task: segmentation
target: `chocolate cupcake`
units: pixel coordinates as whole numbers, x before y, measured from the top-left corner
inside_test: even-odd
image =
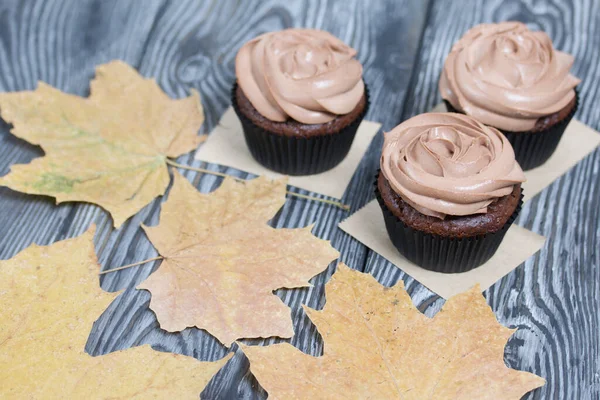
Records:
[[[386,134],[381,159],[381,169],[376,180],[376,194],[383,213],[387,230],[391,240],[401,254],[414,263],[424,268],[439,272],[452,273],[468,271],[486,262],[495,253],[508,229],[519,213],[522,202],[521,183],[525,181],[524,173],[515,159],[513,150],[506,137],[495,128],[489,127],[466,115],[453,113],[426,113],[409,119]]]
[[[236,58],[236,71],[237,81],[232,90],[232,104],[242,123],[246,142],[253,157],[262,165],[274,171],[290,175],[305,175],[323,172],[337,166],[348,153],[357,130],[369,106],[368,94],[362,78],[362,65],[355,59],[356,51],[332,35],[323,31],[307,29],[289,29],[264,34],[246,43],[239,51]]]
[[[445,62],[439,85],[439,89],[449,111],[464,113],[500,130],[505,134],[513,146],[517,160],[525,171],[545,163],[555,150],[578,105],[578,98],[575,88],[580,80],[568,73],[574,61],[572,56],[554,49],[551,40],[545,32],[530,32],[525,24],[518,22],[505,22],[496,24],[483,24],[470,29],[453,47]]]

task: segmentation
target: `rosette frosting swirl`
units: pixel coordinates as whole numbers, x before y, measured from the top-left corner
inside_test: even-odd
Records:
[[[349,113],[357,106],[364,93],[361,64],[355,57],[356,51],[326,31],[306,29],[288,29],[282,31],[266,33],[246,43],[239,51],[236,58],[236,73],[239,85],[250,102],[262,115],[271,120],[282,122],[290,118],[305,124],[317,124],[329,122],[337,116]]]
[[[381,159],[381,170],[393,190],[406,202],[423,214],[443,219],[448,215],[460,216],[487,212],[487,206],[499,198],[508,195],[513,191],[514,185],[525,181],[525,176],[515,159],[514,152],[506,137],[496,129],[487,126],[466,115],[453,113],[425,113],[409,119],[385,134],[385,138]]]
[[[527,131],[533,129],[538,119],[560,111],[572,101],[575,95],[574,87],[581,81],[569,73],[574,60],[572,56],[554,49],[550,38],[545,32],[531,32],[522,22],[504,22],[496,24],[483,24],[470,29],[454,46],[446,59],[439,85],[442,97],[451,103],[454,108],[474,117],[486,124],[509,131]]]

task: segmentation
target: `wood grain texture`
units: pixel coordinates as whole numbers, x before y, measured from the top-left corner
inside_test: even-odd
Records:
[[[369,5],[359,0],[348,2],[299,1],[295,2],[256,1],[240,3],[233,1],[160,1],[154,2],[130,1],[73,1],[29,1],[5,5],[6,26],[0,36],[6,43],[0,61],[19,72],[19,78],[0,80],[0,91],[32,89],[40,79],[69,92],[85,96],[95,66],[114,58],[123,59],[140,70],[143,75],[155,77],[163,89],[172,97],[184,97],[192,87],[201,92],[207,120],[203,130],[209,132],[229,105],[229,92],[234,80],[234,59],[237,49],[246,41],[263,32],[294,26],[303,26],[327,29],[360,51],[359,58],[365,66],[365,77],[370,89],[372,106],[367,118],[384,122],[388,129],[397,122],[425,18],[428,3],[387,1]],[[92,221],[97,224],[96,246],[102,266],[114,267],[152,257],[157,254],[139,227],[142,223],[153,225],[159,221],[160,199],[149,205],[117,231],[112,231],[106,212],[94,206],[77,204],[54,206],[52,199],[24,195],[1,188],[0,222],[6,233],[0,240],[0,258],[9,258],[33,242],[44,244],[81,234]],[[214,360],[224,356],[228,351],[204,331],[188,329],[181,333],[168,333],[159,329],[154,313],[148,309],[150,294],[133,289],[158,266],[152,264],[102,276],[102,288],[111,291],[126,289],[95,324],[86,349],[94,355],[146,343],[162,350],[191,355],[203,360]],[[363,269],[367,249],[337,229],[337,223],[350,214],[337,208],[291,197],[272,223],[276,227],[298,227],[316,223],[314,233],[333,242],[347,264],[358,269]],[[301,303],[318,309],[324,304],[323,287],[334,269],[332,264],[328,270],[313,279],[314,287],[297,290],[281,290],[276,292],[291,309],[296,333],[292,343],[307,353],[319,355],[322,348],[320,337],[302,310]],[[239,351],[201,395],[207,399],[262,398],[267,396],[249,372],[247,359]],[[371,168],[377,161],[376,149],[381,146],[381,136],[372,145],[369,157],[361,165],[344,199],[355,210],[371,196]],[[0,174],[5,174],[10,164],[27,162],[41,154],[40,150],[11,136],[4,125],[0,153]],[[215,190],[221,178],[181,171],[201,192]],[[178,162],[205,167],[241,177],[248,174],[226,168],[194,162],[191,154],[180,158]],[[13,43],[19,43],[18,62],[10,57]],[[21,30],[26,25],[39,26],[34,33]],[[275,342],[271,339],[247,343]],[[48,46],[60,47],[61,51],[51,50]]]
[[[147,76],[153,76],[169,95],[183,98],[193,87],[200,91],[207,116],[203,131],[209,132],[229,105],[229,93],[234,77],[234,59],[237,49],[246,41],[263,32],[293,26],[325,28],[359,50],[371,96],[371,108],[366,118],[382,122],[385,131],[409,116],[425,111],[438,102],[437,82],[443,61],[453,42],[471,26],[479,22],[519,19],[548,32],[559,48],[573,53],[578,60],[573,71],[584,80],[580,88],[582,104],[577,117],[595,128],[600,128],[599,94],[600,26],[600,3],[589,0],[520,1],[478,0],[460,2],[448,0],[323,1],[145,0],[3,0],[0,4],[0,91],[33,89],[39,79],[74,94],[86,95],[95,66],[116,58],[125,60]],[[501,323],[522,328],[507,345],[506,360],[510,366],[534,372],[548,379],[548,386],[529,395],[528,399],[594,399],[600,397],[600,325],[599,242],[600,154],[598,150],[526,206],[518,223],[549,238],[542,252],[485,292]],[[161,199],[152,202],[120,229],[113,231],[106,212],[92,205],[72,204],[54,205],[53,199],[25,195],[0,187],[0,258],[7,259],[33,243],[47,244],[83,233],[91,223],[97,223],[96,246],[103,268],[115,267],[152,257],[157,254],[139,227],[158,223]],[[111,291],[126,289],[95,324],[86,349],[95,355],[146,343],[162,350],[191,355],[204,361],[222,358],[228,351],[206,332],[190,328],[179,334],[159,330],[155,315],[148,307],[150,295],[134,288],[158,266],[158,262],[101,277],[102,288]],[[370,272],[386,286],[404,278],[416,304],[430,316],[439,310],[443,300],[338,229],[336,224],[350,214],[328,205],[291,198],[271,224],[278,227],[301,227],[315,222],[315,235],[332,241],[349,267]],[[323,285],[333,273],[333,266],[313,279],[314,288],[276,292],[291,309],[296,333],[291,342],[303,351],[317,356],[322,350],[321,338],[302,310],[301,303],[318,309],[324,304]],[[200,396],[206,399],[264,399],[266,395],[249,372],[247,359],[239,351]],[[343,200],[356,210],[373,197],[372,186],[383,138],[379,133],[357,171]],[[9,135],[7,125],[0,126],[0,175],[6,174],[11,163],[25,163],[42,154],[41,150]],[[216,189],[222,178],[181,171],[202,193]],[[190,154],[177,161],[246,178],[243,172],[194,161]],[[273,339],[246,343],[273,343]]]
[[[525,399],[600,399],[600,315],[597,310],[600,304],[599,267],[600,221],[598,209],[600,205],[600,151],[598,149],[526,205],[516,223],[547,237],[543,250],[484,293],[502,324],[519,328],[506,347],[505,360],[509,366],[533,372],[545,378],[548,385],[529,394]],[[600,70],[598,62],[600,55],[600,3],[593,1],[496,1],[482,0],[464,1],[436,0],[431,9],[402,117],[404,119],[428,110],[441,101],[437,88],[439,77],[445,58],[452,46],[470,27],[479,23],[518,20],[526,23],[533,29],[547,31],[557,48],[573,54],[577,60],[572,72],[583,80],[579,88],[582,100],[576,117],[596,129],[600,128],[599,94]],[[372,273],[384,284],[391,285],[404,278],[415,303],[428,315],[433,315],[444,305],[442,300],[371,251],[368,257],[366,270]]]

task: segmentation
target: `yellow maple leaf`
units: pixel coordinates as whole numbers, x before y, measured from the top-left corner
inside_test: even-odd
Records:
[[[202,139],[197,133],[204,119],[198,93],[194,90],[189,98],[177,100],[170,99],[152,79],[145,79],[124,62],[114,61],[97,68],[96,77],[91,84],[91,94],[87,99],[64,93],[42,82],[35,91],[0,93],[0,113],[3,119],[13,124],[12,133],[18,137],[42,147],[47,155],[33,160],[30,164],[13,166],[10,174],[0,179],[0,184],[21,192],[55,197],[57,202],[76,201],[95,203],[110,212],[117,227],[156,197],[163,194],[169,182],[166,160],[194,150]]]
[[[308,286],[308,280],[326,268],[340,254],[326,241],[311,235],[312,226],[299,229],[275,229],[266,224],[285,203],[286,185],[284,180],[274,181],[261,177],[243,183],[227,177],[217,190],[209,194],[199,193],[186,179],[175,173],[174,182],[167,201],[162,207],[160,223],[157,227],[145,227],[147,235],[164,259],[158,270],[138,287],[152,293],[150,307],[156,314],[161,327],[169,331],[177,331],[193,326],[205,329],[227,346],[237,338],[276,337],[292,337],[293,331],[289,308],[272,292],[277,289]]]
[[[95,357],[89,355],[83,351],[93,323],[118,294],[101,291],[98,282],[98,265],[92,242],[94,228],[81,236],[45,247],[33,245],[10,260],[0,262],[0,391],[0,399],[31,399],[62,398],[67,399],[196,398],[216,371],[226,362],[227,358],[214,362],[200,362],[194,358],[154,351],[148,345]]]
[[[431,320],[415,308],[401,281],[392,288],[383,287],[370,275],[359,273],[341,264],[326,288],[326,305],[321,312],[304,307],[324,339],[324,354],[320,357],[312,357],[285,343],[264,347],[240,345],[250,361],[251,371],[269,394],[269,399],[402,399],[406,400],[441,399],[463,400],[472,399],[519,399],[527,392],[543,385],[546,381],[533,374],[508,368],[503,361],[505,343],[514,331],[500,325],[477,287],[449,299],[439,313]]]

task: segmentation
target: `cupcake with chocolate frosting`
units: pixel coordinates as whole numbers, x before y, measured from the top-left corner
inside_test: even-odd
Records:
[[[508,229],[520,211],[522,195],[521,183],[525,181],[524,173],[516,161],[512,147],[505,136],[496,129],[485,125],[471,117],[455,113],[427,113],[411,118],[386,133],[381,158],[381,168],[376,181],[376,194],[384,215],[387,230],[392,241],[402,255],[419,266],[431,270],[450,273],[467,271],[484,263],[494,254]]]
[[[525,24],[518,22],[504,22],[496,24],[483,24],[470,29],[453,47],[445,62],[439,85],[439,89],[449,111],[467,114],[486,124],[502,131],[513,145],[517,160],[525,170],[540,166],[552,155],[577,108],[578,98],[575,88],[581,81],[569,73],[574,61],[571,55],[555,50],[547,33],[530,31]]]
[[[362,66],[356,58],[356,51],[326,31],[307,29],[288,29],[282,31],[266,33],[246,43],[239,51],[236,58],[236,72],[237,80],[232,93],[232,104],[242,123],[246,142],[253,157],[260,163],[271,170],[290,175],[316,174],[333,168],[343,160],[349,151],[359,125],[368,108],[368,96],[362,77]]]

